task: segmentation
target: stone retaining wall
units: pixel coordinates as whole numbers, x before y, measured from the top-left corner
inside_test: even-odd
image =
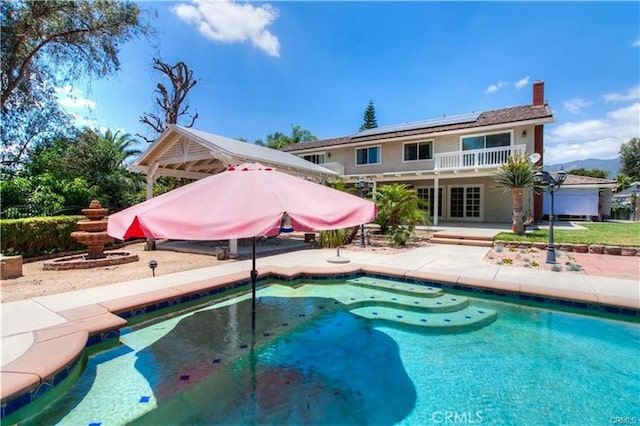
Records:
[[[555,249],[567,252],[602,254],[628,256],[640,256],[640,248],[636,247],[611,246],[605,245],[571,244],[555,244]],[[534,247],[542,250],[547,248],[547,243],[539,242],[532,243],[526,242],[517,242],[495,241],[494,245],[502,245],[506,247],[521,248],[527,248]]]

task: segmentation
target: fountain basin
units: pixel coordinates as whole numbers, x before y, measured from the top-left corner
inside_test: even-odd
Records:
[[[139,258],[137,253],[124,252],[109,252],[104,254],[102,258],[94,259],[89,258],[87,254],[74,255],[62,257],[45,261],[43,264],[43,270],[62,270],[85,269],[123,264],[138,261]]]
[[[91,246],[103,246],[109,242],[113,241],[113,238],[109,237],[106,231],[97,232],[75,231],[70,234],[75,240],[84,245]]]
[[[100,232],[105,230],[108,223],[108,219],[102,219],[97,221],[91,220],[81,220],[76,223],[77,228],[79,231],[92,232]]]
[[[93,220],[100,220],[104,218],[107,214],[109,209],[105,208],[89,208],[87,209],[83,209],[82,212],[88,219]]]

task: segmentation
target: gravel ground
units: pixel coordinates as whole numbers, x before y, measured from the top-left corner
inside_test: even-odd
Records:
[[[100,286],[150,277],[152,272],[147,263],[152,259],[157,261],[159,266],[155,270],[156,276],[187,270],[213,266],[219,264],[234,261],[232,260],[218,261],[215,256],[207,255],[181,253],[161,250],[151,251],[144,251],[144,243],[135,243],[116,250],[137,253],[139,257],[139,261],[120,265],[88,269],[61,271],[43,271],[43,261],[23,263],[23,276],[14,279],[2,280],[0,285],[1,297],[1,302],[9,302],[47,295]]]

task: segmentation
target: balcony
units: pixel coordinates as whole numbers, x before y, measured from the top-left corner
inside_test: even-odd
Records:
[[[506,163],[509,156],[520,155],[525,155],[526,149],[526,145],[517,145],[513,146],[473,150],[461,151],[434,154],[435,165],[434,169],[438,171],[448,170],[446,171],[470,169],[494,168],[502,164]]]

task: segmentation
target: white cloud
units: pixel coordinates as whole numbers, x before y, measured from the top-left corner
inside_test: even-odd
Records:
[[[616,158],[621,144],[636,136],[640,127],[640,101],[632,105],[608,112],[603,118],[565,123],[552,129],[545,134],[545,163],[550,164],[561,163],[578,159],[595,158]]]
[[[84,108],[90,110],[94,110],[96,106],[95,102],[87,98],[84,98],[81,91],[70,86],[71,85],[65,85],[67,86],[54,88],[55,91],[58,98],[58,102],[65,110],[78,110]]]
[[[565,101],[564,104],[564,108],[573,114],[576,114],[580,112],[582,108],[586,107],[591,105],[592,103],[588,101],[586,101],[580,98],[572,98],[570,99]]]
[[[278,10],[266,3],[257,8],[248,3],[239,4],[228,0],[216,1],[194,0],[190,4],[180,3],[172,8],[173,13],[182,20],[195,26],[203,36],[212,40],[228,43],[235,43],[249,41],[272,57],[279,57],[280,44],[278,39],[266,28],[278,18]]]
[[[518,90],[521,89],[529,84],[530,78],[529,76],[526,76],[515,83],[514,85]]]
[[[640,100],[640,85],[637,85],[628,90],[627,93],[623,94],[617,93],[613,93],[605,94],[603,97],[606,101],[611,102],[632,101]]]
[[[634,47],[640,47],[640,37],[637,38],[631,42],[631,46]]]
[[[508,85],[508,82],[505,82],[501,81],[499,82],[491,85],[485,90],[485,94],[488,94],[493,93],[504,87]]]
[[[81,115],[77,113],[69,113],[73,118],[75,127],[82,128],[86,127],[94,129],[99,129],[98,121],[96,119],[86,116]]]

